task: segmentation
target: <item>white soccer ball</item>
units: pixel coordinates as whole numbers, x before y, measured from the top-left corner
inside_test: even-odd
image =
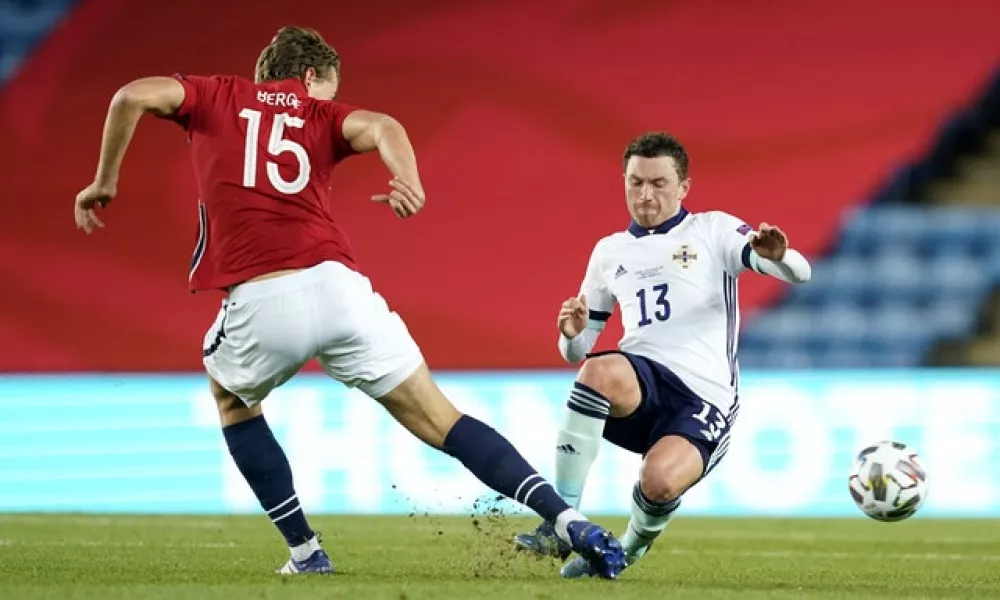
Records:
[[[862,450],[857,456],[850,472],[849,487],[853,500],[866,515],[876,520],[890,522],[904,520],[916,513],[925,500],[928,490],[927,477],[916,452],[906,444],[892,441],[881,441]]]

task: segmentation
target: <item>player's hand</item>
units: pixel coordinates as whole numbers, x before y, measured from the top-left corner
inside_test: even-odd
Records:
[[[74,209],[76,225],[78,229],[82,229],[88,234],[92,233],[95,228],[103,228],[105,224],[95,215],[95,207],[105,208],[115,196],[117,191],[115,186],[102,185],[94,182],[78,193],[76,197]]]
[[[585,295],[581,294],[580,296],[567,299],[562,305],[558,317],[557,324],[560,331],[564,336],[571,339],[580,334],[586,327],[588,319],[588,311]]]
[[[763,221],[759,227],[757,232],[753,235],[750,241],[751,247],[760,257],[772,260],[779,261],[783,259],[788,246],[788,241],[786,236],[782,230]]]
[[[378,194],[371,197],[372,201],[388,204],[400,218],[407,218],[414,215],[421,210],[425,202],[425,197],[423,189],[419,182],[413,183],[407,183],[398,178],[395,178],[388,183],[394,189],[386,194]]]

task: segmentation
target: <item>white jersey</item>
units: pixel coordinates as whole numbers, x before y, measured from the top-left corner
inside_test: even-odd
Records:
[[[651,359],[669,368],[694,392],[727,415],[735,406],[739,384],[739,372],[736,354],[740,318],[737,295],[737,278],[750,265],[749,227],[743,221],[723,212],[689,213],[682,208],[679,214],[652,231],[633,223],[629,230],[612,234],[600,240],[593,250],[581,288],[590,311],[589,328],[601,330],[617,303],[621,311],[624,333],[619,345],[620,350]]]

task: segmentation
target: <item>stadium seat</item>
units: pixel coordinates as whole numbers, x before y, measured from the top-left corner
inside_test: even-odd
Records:
[[[22,0],[15,2],[0,2],[0,85],[13,74],[26,56],[36,45],[76,4],[76,0]]]
[[[991,287],[1000,281],[1000,217],[993,210],[889,204],[865,207],[846,215],[844,229],[832,255],[814,264],[813,279],[808,284],[791,288],[781,303],[744,324],[739,355],[743,366],[761,368],[800,368],[899,367],[918,365],[936,339],[966,335],[974,330],[978,304]]]

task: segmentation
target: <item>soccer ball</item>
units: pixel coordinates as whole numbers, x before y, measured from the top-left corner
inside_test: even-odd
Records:
[[[862,450],[857,456],[850,472],[849,487],[853,500],[867,516],[880,521],[892,522],[907,519],[917,511],[925,500],[928,490],[926,474],[915,451],[904,443],[891,441],[881,441]]]

